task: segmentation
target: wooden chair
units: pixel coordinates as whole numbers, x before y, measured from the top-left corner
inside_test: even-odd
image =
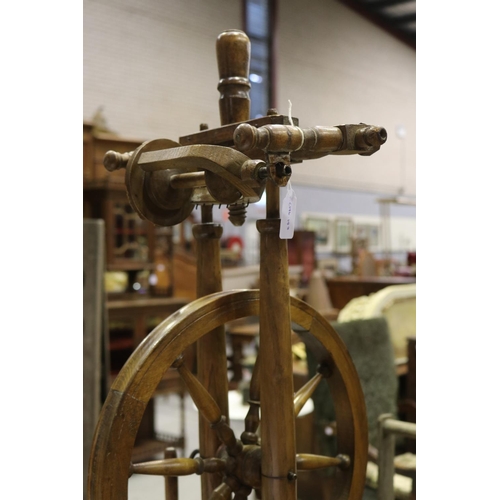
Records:
[[[416,438],[416,424],[409,422],[402,422],[393,418],[391,414],[384,414],[379,417],[378,424],[378,466],[377,489],[377,500],[393,500],[398,493],[395,489],[396,478],[394,480],[397,460],[395,456],[395,437],[399,435],[414,441]],[[412,485],[411,490],[407,497],[405,492],[404,498],[411,500],[416,500],[416,467],[411,467],[410,470],[415,472],[411,473]]]
[[[398,411],[398,380],[394,360],[394,354],[387,320],[382,317],[341,323],[333,323],[334,328],[343,340],[350,354],[358,372],[365,399],[368,424],[369,446],[369,459],[371,463],[367,469],[367,489],[372,490],[370,497],[370,490],[365,494],[367,498],[375,498],[376,478],[378,471],[377,463],[379,459],[378,447],[379,419],[380,415],[387,414],[396,415]],[[324,392],[326,388],[320,384],[312,396],[315,407],[315,422],[319,453],[334,453],[337,445],[335,408]],[[327,473],[315,473],[322,478],[325,486],[322,493],[322,500],[330,500],[330,490]],[[308,366],[310,375],[315,372],[317,363],[312,352],[308,351]],[[398,486],[402,482],[402,489],[411,490],[411,479],[405,478],[401,481],[398,477]]]

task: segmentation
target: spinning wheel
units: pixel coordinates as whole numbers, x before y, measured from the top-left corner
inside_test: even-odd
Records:
[[[196,300],[168,318],[156,328],[132,355],[113,384],[97,429],[91,470],[90,495],[94,500],[122,500],[126,498],[129,474],[177,475],[200,474],[220,474],[224,480],[213,492],[211,498],[229,498],[232,491],[238,493],[238,498],[245,498],[252,488],[260,491],[263,485],[261,473],[264,450],[256,432],[259,424],[259,408],[261,360],[259,354],[251,383],[250,406],[241,440],[237,439],[212,397],[182,363],[182,351],[221,324],[240,318],[259,314],[259,292],[256,290],[221,292]],[[296,416],[321,380],[326,379],[337,408],[341,409],[338,420],[339,456],[329,457],[300,454],[296,456],[298,471],[332,466],[336,466],[335,489],[337,497],[351,500],[361,498],[363,489],[368,447],[363,395],[353,364],[341,340],[325,319],[303,301],[291,298],[291,319],[307,331],[303,339],[314,351],[321,363],[317,374],[294,395],[294,416]],[[223,444],[215,456],[202,459],[175,458],[130,465],[133,443],[144,410],[163,374],[172,365],[176,366],[201,414],[211,425]],[[261,406],[262,419],[268,419],[268,426],[279,434],[280,422],[275,420],[271,409]],[[293,488],[296,475],[293,469],[286,478]]]
[[[362,124],[300,129],[297,119],[271,112],[267,117],[249,120],[248,76],[249,40],[243,32],[233,30],[222,33],[217,40],[220,100],[221,127],[179,138],[179,143],[165,139],[146,142],[133,152],[124,154],[108,152],[104,160],[107,170],[126,168],[126,186],[130,202],[139,215],[159,225],[171,225],[185,220],[195,205],[201,205],[201,223],[192,227],[197,243],[197,299],[165,320],[137,348],[116,379],[106,400],[95,432],[88,478],[89,500],[123,500],[127,499],[128,479],[131,474],[165,475],[167,500],[177,500],[176,476],[200,474],[202,500],[244,499],[253,491],[264,500],[294,500],[297,492],[297,471],[335,467],[334,500],[360,500],[363,492],[368,448],[366,416],[362,391],[355,369],[342,341],[324,318],[305,303],[290,297],[286,240],[280,238],[280,186],[286,186],[292,174],[291,164],[331,154],[357,154],[368,156],[377,151],[387,138],[383,128]],[[175,457],[138,464],[130,464],[135,437],[145,409],[166,370],[172,366],[177,369],[199,411],[200,458]],[[266,190],[266,219],[257,222],[261,243],[260,290],[222,292],[220,260],[221,226],[212,222],[212,205],[228,204],[231,222],[238,226],[244,222],[246,205],[258,201]],[[260,348],[250,387],[250,407],[245,420],[245,429],[239,440],[231,429],[227,395],[228,389],[224,323],[257,314],[260,319]],[[295,418],[323,378],[327,381],[336,408],[338,456],[332,457],[295,453]],[[304,329],[299,334],[319,361],[318,373],[294,395],[293,389],[291,343],[291,321]],[[197,376],[184,365],[182,354],[194,342],[197,347]]]

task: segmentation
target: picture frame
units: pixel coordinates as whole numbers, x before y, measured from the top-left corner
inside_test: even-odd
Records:
[[[334,219],[330,214],[312,213],[304,213],[302,216],[302,227],[306,230],[315,232],[315,237],[316,253],[334,252]]]
[[[352,218],[348,217],[337,217],[334,222],[334,252],[342,254],[347,254],[351,252],[352,246],[352,238],[354,227],[354,223]]]
[[[353,232],[354,236],[358,238],[362,238],[366,239],[367,243],[367,249],[371,252],[377,252],[381,251],[382,246],[381,231],[381,227],[380,223],[369,221],[356,221],[354,225]]]

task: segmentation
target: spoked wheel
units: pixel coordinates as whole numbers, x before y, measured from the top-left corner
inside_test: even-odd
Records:
[[[192,344],[219,325],[241,318],[259,315],[259,290],[245,290],[241,291],[220,292],[195,300],[163,321],[140,345],[131,356],[116,379],[104,404],[94,437],[89,470],[88,492],[90,500],[125,500],[128,493],[128,478],[133,474],[149,474],[167,476],[176,476],[192,474],[221,474],[224,480],[212,493],[212,499],[244,499],[255,489],[260,498],[261,467],[261,451],[257,429],[259,425],[259,367],[255,368],[250,390],[250,408],[241,439],[237,439],[218,406],[194,375],[183,364],[182,353]],[[297,470],[309,470],[330,467],[335,467],[333,498],[337,500],[361,500],[364,488],[368,443],[366,418],[363,394],[355,368],[342,341],[326,320],[307,304],[291,297],[291,320],[305,330],[302,338],[320,362],[318,373],[294,395],[294,410],[296,416],[322,379],[326,379],[336,410],[338,455],[334,457],[297,454]],[[132,452],[138,428],[147,404],[153,395],[166,370],[174,365],[186,383],[189,392],[199,411],[210,423],[222,443],[216,457],[202,458],[173,458],[131,465]],[[296,481],[295,474],[290,474],[289,481]]]

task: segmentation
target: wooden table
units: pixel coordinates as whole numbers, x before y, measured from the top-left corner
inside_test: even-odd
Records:
[[[108,313],[108,318],[110,322],[117,320],[129,320],[134,327],[133,342],[134,349],[139,343],[149,334],[147,323],[148,318],[160,317],[164,319],[188,303],[189,299],[173,297],[142,297],[138,294],[136,297],[125,299],[108,299],[106,304]]]
[[[254,322],[252,323],[242,324],[240,323],[228,324],[227,329],[232,352],[229,360],[231,364],[228,370],[232,371],[232,376],[230,380],[230,386],[236,388],[238,384],[243,378],[243,369],[242,365],[243,357],[243,346],[253,341],[259,335],[259,322]]]
[[[238,389],[239,383],[243,378],[243,349],[244,345],[255,341],[259,335],[260,327],[259,323],[255,321],[251,322],[240,322],[236,321],[227,325],[227,333],[231,347],[232,352],[229,358],[230,363],[229,368],[232,374],[229,384],[231,389]],[[294,361],[293,367],[294,389],[296,391],[302,387],[308,380],[308,376],[306,362]],[[291,330],[292,340],[292,344],[301,342],[300,338]],[[258,348],[256,345],[256,352]]]

